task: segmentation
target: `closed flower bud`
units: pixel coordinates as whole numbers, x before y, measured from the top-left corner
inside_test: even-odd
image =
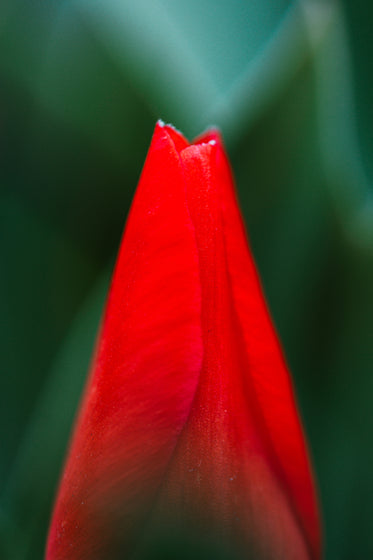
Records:
[[[96,560],[137,557],[152,535],[176,532],[224,547],[239,557],[270,560],[317,560],[320,556],[320,531],[312,475],[287,367],[266,306],[236,200],[230,168],[219,134],[212,130],[191,144],[170,125],[157,124],[127,223],[111,285],[91,371],[75,427],[54,510],[47,548],[46,560]]]

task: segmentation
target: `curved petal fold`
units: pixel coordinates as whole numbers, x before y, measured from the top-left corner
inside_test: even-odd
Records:
[[[100,560],[119,549],[128,558],[142,547],[139,542],[159,527],[180,527],[187,533],[227,547],[243,557],[270,560],[316,560],[320,558],[320,528],[312,473],[288,370],[267,307],[248,244],[229,165],[219,133],[212,129],[190,144],[172,125],[157,124],[124,234],[89,379],[59,491],[49,537],[47,560]]]
[[[158,123],[156,128],[127,223],[112,281],[95,357],[60,487],[50,531],[47,559],[97,559],[127,542],[130,550],[135,528],[140,527],[149,509],[179,435],[188,415],[198,381],[203,351],[200,318],[201,299],[198,260],[194,230],[187,207],[185,185],[179,156],[167,128]]]

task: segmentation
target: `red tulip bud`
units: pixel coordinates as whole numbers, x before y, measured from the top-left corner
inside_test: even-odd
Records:
[[[236,200],[230,168],[219,134],[212,130],[191,144],[173,128],[158,122],[127,223],[111,285],[95,355],[60,486],[51,525],[46,560],[96,560],[133,557],[151,534],[176,527],[185,533],[225,545],[247,558],[275,560],[319,559],[320,555],[320,533],[312,474],[287,368],[266,306]]]

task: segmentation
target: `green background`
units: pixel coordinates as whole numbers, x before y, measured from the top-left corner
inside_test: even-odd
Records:
[[[42,559],[49,514],[69,432],[84,381],[116,251],[156,119],[171,122],[191,138],[211,123],[221,127],[232,162],[242,207],[265,292],[291,368],[315,466],[322,505],[326,558],[332,560],[373,558],[371,530],[373,515],[373,192],[371,188],[373,136],[372,8],[365,2],[258,0],[48,0],[2,0],[0,7],[0,369],[0,557],[9,560]]]

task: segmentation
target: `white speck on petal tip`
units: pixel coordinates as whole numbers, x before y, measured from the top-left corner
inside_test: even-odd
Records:
[[[158,119],[157,124],[158,126],[163,127],[165,126],[165,122],[161,119]]]
[[[165,127],[166,126],[170,128],[176,132],[181,135],[183,135],[183,133],[176,127],[171,123],[163,123]]]
[[[216,140],[213,139],[209,141],[208,144],[213,145],[211,146],[215,146],[217,144]]]

